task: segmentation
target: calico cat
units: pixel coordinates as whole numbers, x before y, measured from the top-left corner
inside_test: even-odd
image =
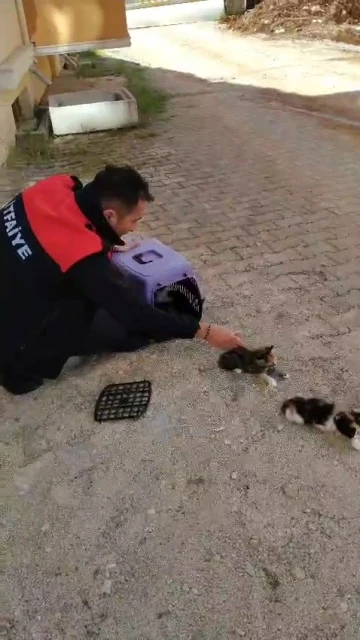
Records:
[[[317,398],[294,397],[287,400],[282,404],[281,411],[282,415],[289,421],[301,425],[307,425],[315,427],[324,432],[338,432],[350,440],[353,448],[360,451],[360,429],[356,428],[360,426],[360,410],[356,409],[348,412],[342,411],[335,413],[335,403],[330,402]]]
[[[251,350],[245,347],[240,347],[227,351],[220,355],[218,362],[219,367],[224,370],[233,371],[237,373],[245,373],[259,375],[269,384],[274,387],[278,386],[275,377],[281,379],[285,379],[289,376],[277,370],[276,365],[276,358],[273,353],[274,345]]]

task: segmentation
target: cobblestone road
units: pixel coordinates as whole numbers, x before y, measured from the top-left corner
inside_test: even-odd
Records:
[[[236,383],[217,373],[214,355],[199,345],[171,345],[104,364],[40,392],[35,398],[10,401],[1,396],[9,474],[8,495],[12,501],[7,527],[11,550],[9,615],[14,618],[14,638],[194,639],[244,637],[256,640],[356,639],[359,626],[359,458],[340,443],[297,428],[278,428],[278,402],[285,393],[320,393],[344,403],[360,404],[359,386],[360,364],[360,134],[268,103],[245,88],[202,81],[193,77],[157,71],[155,79],[173,93],[167,117],[153,126],[150,135],[88,139],[88,153],[95,153],[94,168],[107,161],[130,161],[149,177],[157,199],[145,230],[185,253],[198,268],[207,292],[207,317],[240,329],[251,343],[274,343],[291,377],[275,398],[244,382]],[[153,409],[139,427],[94,429],[87,408],[103,384],[119,375],[119,370],[129,377],[150,375],[156,387]],[[23,172],[0,170],[0,190],[2,202],[43,172],[28,166]],[[72,159],[70,169],[84,175],[83,163]],[[47,172],[65,169],[53,165]]]

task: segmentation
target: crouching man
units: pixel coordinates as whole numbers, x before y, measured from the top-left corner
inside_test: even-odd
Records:
[[[230,329],[197,321],[191,317],[164,312],[147,304],[130,291],[116,275],[108,256],[109,246],[122,244],[121,236],[135,229],[144,216],[149,202],[153,201],[148,184],[137,171],[130,167],[106,166],[86,187],[75,177],[67,175],[56,175],[41,181],[25,190],[0,210],[0,379],[4,389],[13,394],[22,394],[34,391],[47,379],[56,379],[70,356],[135,350],[153,341],[200,338],[207,341],[211,346],[225,350],[242,344],[241,339]]]

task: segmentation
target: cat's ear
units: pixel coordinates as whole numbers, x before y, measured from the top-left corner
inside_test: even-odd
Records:
[[[359,409],[355,409],[351,411],[351,414],[354,421],[359,427],[360,425],[360,411]]]
[[[266,346],[264,350],[266,355],[270,355],[272,352],[274,348],[274,345],[270,345],[272,346]]]

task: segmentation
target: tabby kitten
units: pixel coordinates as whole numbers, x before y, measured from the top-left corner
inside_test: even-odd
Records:
[[[245,347],[238,347],[231,350],[227,351],[220,355],[218,362],[219,367],[224,370],[233,371],[237,373],[244,373],[258,375],[273,387],[277,386],[276,378],[285,379],[289,376],[277,370],[276,365],[276,358],[273,353],[274,345],[251,350]]]

